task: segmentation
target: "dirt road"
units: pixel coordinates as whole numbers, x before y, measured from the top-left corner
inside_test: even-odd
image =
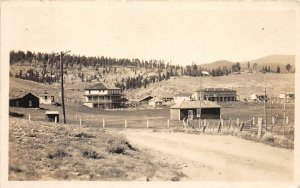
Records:
[[[293,151],[291,150],[273,147],[261,143],[257,143],[231,136],[205,135],[196,135],[183,133],[161,132],[153,132],[149,130],[128,130],[122,131],[133,144],[141,148],[146,148],[162,161],[180,165],[185,176],[182,180],[227,181],[293,181]]]

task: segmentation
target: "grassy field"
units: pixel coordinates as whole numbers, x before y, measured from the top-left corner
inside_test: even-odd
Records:
[[[51,123],[47,123],[39,121],[32,121],[16,118],[10,118],[9,137],[9,180],[107,180],[139,180],[143,181],[156,180],[178,180],[185,175],[180,171],[180,167],[173,164],[165,163],[154,158],[151,153],[144,149],[140,149],[135,146],[131,145],[125,137],[113,131],[84,126],[80,127],[72,124],[56,126]]]
[[[80,104],[77,107],[76,103],[70,102],[66,104],[66,112],[67,122],[79,126],[80,120],[82,125],[99,128],[102,128],[104,119],[106,128],[125,128],[125,119],[127,122],[127,128],[146,128],[148,119],[148,128],[161,129],[167,128],[168,123],[168,119],[170,119],[170,110],[168,106],[161,109],[130,109],[133,111],[125,110],[121,110],[109,111],[93,109],[87,107]],[[236,123],[237,117],[241,121],[247,121],[254,117],[257,121],[257,117],[264,117],[264,107],[263,103],[256,103],[240,102],[230,102],[218,103],[222,106],[221,111],[221,115],[227,124],[231,117],[233,123]],[[50,110],[56,110],[60,112],[60,122],[63,122],[61,107],[45,105],[41,105],[42,109],[29,109],[12,107],[9,111],[25,115],[23,116],[27,120],[30,113],[32,120],[45,121],[45,111]],[[278,118],[273,129],[275,131],[279,130],[282,124],[283,108],[283,104],[273,104],[267,103],[267,118],[268,127],[272,127],[271,123],[272,117],[276,117],[278,114]],[[289,123],[293,125],[294,119],[294,104],[290,103],[286,103],[286,114],[289,118]],[[182,121],[171,120],[169,124],[171,128],[174,128],[182,126]],[[283,130],[282,128],[278,134],[283,134]],[[208,120],[215,124],[218,121]],[[197,120],[194,124],[198,124]]]

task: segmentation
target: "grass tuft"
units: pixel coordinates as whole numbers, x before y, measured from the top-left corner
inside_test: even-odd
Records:
[[[54,152],[52,152],[48,153],[47,158],[53,159],[56,158],[62,158],[70,155],[62,149],[59,149]]]
[[[93,150],[86,150],[82,152],[82,156],[88,158],[96,159],[100,159],[104,158],[104,157],[100,155],[100,154]]]

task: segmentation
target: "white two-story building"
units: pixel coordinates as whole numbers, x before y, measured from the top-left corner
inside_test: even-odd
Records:
[[[120,88],[112,87],[107,87],[101,83],[98,83],[90,87],[86,88],[85,87],[84,96],[85,98],[83,104],[91,108],[108,109],[120,108],[121,104],[121,97],[123,96],[122,92]]]

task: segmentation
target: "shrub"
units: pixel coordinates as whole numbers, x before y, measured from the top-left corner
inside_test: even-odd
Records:
[[[97,151],[91,150],[86,150],[82,152],[82,156],[88,158],[96,159],[105,158],[96,152]]]
[[[48,153],[47,158],[53,159],[56,158],[62,158],[67,156],[70,154],[66,153],[63,149],[59,149],[54,152],[52,152]]]
[[[125,154],[125,152],[127,148],[127,146],[123,144],[118,144],[114,143],[116,144],[110,144],[110,145],[106,147],[107,151],[111,153],[121,154]]]
[[[94,136],[90,134],[83,132],[77,134],[75,134],[74,137],[85,138],[93,138]]]
[[[116,136],[110,136],[107,141],[108,145],[109,144],[106,148],[107,151],[111,153],[124,154],[126,153],[126,150],[135,150],[131,145],[126,138],[120,135]]]
[[[271,133],[268,132],[264,134],[262,138],[263,141],[271,143],[274,143],[275,139],[274,135]]]

